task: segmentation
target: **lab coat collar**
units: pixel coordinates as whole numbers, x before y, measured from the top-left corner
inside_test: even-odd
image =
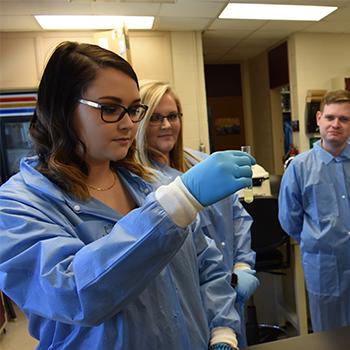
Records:
[[[126,169],[121,167],[117,167],[116,170],[122,181],[138,206],[142,206],[143,202],[142,198],[146,197],[147,195],[155,190],[158,184],[151,184],[145,181],[137,175],[131,172]]]
[[[38,162],[38,157],[36,156],[21,159],[20,168],[23,179],[27,186],[32,188],[41,193],[49,197],[55,201],[65,202],[69,207],[77,213],[89,213],[92,209],[96,215],[99,211],[102,216],[110,219],[114,219],[118,218],[118,214],[111,209],[92,197],[86,201],[82,201],[64,192],[36,169]],[[115,167],[118,174],[131,195],[138,206],[142,205],[145,197],[155,189],[156,185],[153,186],[142,179],[137,175],[132,173],[126,169],[121,167]]]
[[[337,162],[343,161],[349,159],[350,159],[350,143],[349,139],[345,147],[341,153],[336,157],[335,157],[331,154],[322,148],[321,144],[321,140],[320,140],[315,143],[314,143],[313,147],[318,156],[325,164],[329,164],[330,162],[334,160]]]
[[[31,157],[27,157],[22,159],[20,163],[20,168],[21,174],[26,185],[34,189],[39,192],[43,193],[48,196],[55,200],[64,201],[64,196],[62,190],[58,186],[53,183],[46,177],[37,170],[36,169],[38,162],[38,156]]]

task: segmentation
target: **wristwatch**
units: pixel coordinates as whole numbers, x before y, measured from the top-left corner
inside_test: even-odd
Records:
[[[215,344],[211,346],[210,346],[209,350],[238,350],[238,348],[234,348],[229,345],[225,343],[219,343]]]
[[[237,273],[236,275],[233,271],[232,273],[231,278],[231,286],[235,288],[237,286],[238,282],[238,278]]]

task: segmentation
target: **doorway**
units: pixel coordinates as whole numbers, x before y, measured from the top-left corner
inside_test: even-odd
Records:
[[[230,64],[228,65],[205,65],[205,78],[208,115],[209,136],[210,148],[210,152],[232,149],[240,149],[241,145],[245,145],[244,119],[241,80],[241,72],[239,64]]]

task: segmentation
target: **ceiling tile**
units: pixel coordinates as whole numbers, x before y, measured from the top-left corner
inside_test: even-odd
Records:
[[[231,48],[227,48],[211,47],[206,47],[204,51],[205,56],[206,55],[210,55],[223,56],[228,52],[229,52]]]
[[[241,48],[264,48],[269,47],[276,43],[276,42],[280,40],[275,38],[267,39],[258,39],[250,38],[250,37],[240,41],[239,46]]]
[[[230,39],[241,39],[246,37],[250,35],[252,31],[246,30],[238,30],[222,31],[218,31],[206,30],[203,34],[203,38],[212,38],[216,40],[225,39],[223,40]]]
[[[298,31],[302,30],[306,28],[316,22],[308,21],[282,21],[276,20],[274,21],[268,21],[259,29],[266,31],[277,31],[282,30],[287,31],[285,30],[294,31]]]
[[[295,4],[310,5],[329,6],[344,6],[348,4],[349,4],[349,0],[300,0],[302,1],[295,0],[291,0],[293,1],[288,1],[288,3]],[[283,3],[283,1],[278,1],[281,3]]]
[[[206,18],[197,18],[181,17],[183,18],[177,17],[158,17],[154,29],[159,30],[167,30],[182,31],[186,30],[193,31],[200,31],[204,30],[210,21],[210,19]]]
[[[239,45],[232,50],[228,52],[225,56],[230,58],[247,56],[250,57],[255,56],[265,50],[261,48],[247,47],[242,47]]]
[[[41,29],[40,25],[38,23],[33,16],[2,16],[1,14],[0,19],[0,31],[6,32],[9,31],[40,31]]]
[[[118,0],[122,3],[174,3],[178,0]],[[111,1],[117,1],[115,0],[108,0]],[[101,1],[105,1],[107,0],[103,0]],[[98,1],[100,0],[96,0]]]
[[[159,15],[164,16],[169,16],[173,17],[177,16],[182,17],[185,15],[187,17],[197,17],[216,18],[221,11],[222,7],[222,4],[215,2],[200,2],[200,6],[198,3],[198,0],[179,0],[174,4],[162,4]]]
[[[226,50],[224,49],[230,48],[237,44],[241,39],[224,38],[219,40],[214,38],[203,38],[203,43],[206,48],[218,48],[222,50]]]
[[[325,21],[323,22],[318,22],[313,24],[304,30],[302,31],[305,32],[315,32],[342,33],[348,30],[350,30],[350,21]]]
[[[350,17],[350,5],[347,7],[345,7],[337,10],[326,17],[325,18],[324,20],[327,21],[348,21]]]
[[[233,20],[225,19],[215,19],[208,29],[213,30],[232,30],[236,29],[243,30],[256,30],[268,21],[258,20],[239,20],[231,19]]]
[[[272,31],[260,29],[260,30],[254,32],[248,37],[251,39],[279,39],[284,38],[289,36],[293,31],[289,30],[280,30]]]

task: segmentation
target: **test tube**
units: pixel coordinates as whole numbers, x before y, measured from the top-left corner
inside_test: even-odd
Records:
[[[253,186],[251,186],[243,189],[243,194],[244,200],[246,203],[250,203],[253,202],[254,198],[253,191]],[[251,154],[251,146],[247,145],[248,146],[241,146],[241,151],[246,153]]]

